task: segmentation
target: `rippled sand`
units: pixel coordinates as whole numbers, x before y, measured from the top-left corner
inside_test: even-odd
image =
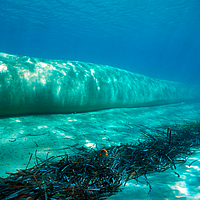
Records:
[[[50,155],[55,155],[67,153],[72,154],[76,153],[75,147],[86,146],[90,148],[101,148],[110,145],[116,145],[120,143],[130,143],[135,141],[142,137],[141,130],[149,131],[159,129],[165,133],[167,127],[179,124],[195,122],[200,120],[200,103],[189,104],[183,103],[170,105],[138,108],[118,109],[112,109],[93,112],[74,114],[45,115],[23,116],[19,116],[11,118],[4,118],[0,119],[0,174],[1,177],[6,177],[6,171],[15,172],[16,169],[25,168],[28,162],[31,153],[35,153],[37,149],[37,156],[45,159],[47,152]],[[200,199],[200,189],[199,185],[200,179],[200,160],[193,163],[191,167],[187,166],[195,159],[200,159],[200,153],[197,153],[191,156],[187,162],[175,170],[180,176],[179,178],[172,170],[161,173],[155,173],[148,176],[148,179],[152,186],[152,190],[148,196],[149,189],[143,178],[140,179],[142,183],[138,183],[134,180],[128,182],[127,186],[120,192],[115,195],[107,199],[157,199],[161,200],[174,199]],[[33,158],[29,167],[35,163]]]

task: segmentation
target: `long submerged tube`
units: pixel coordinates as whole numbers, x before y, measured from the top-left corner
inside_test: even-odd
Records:
[[[75,61],[56,60],[35,58],[24,56],[11,55],[4,53],[0,53],[0,116],[5,116],[23,114],[36,114],[59,113],[68,113],[94,111],[102,109],[160,105],[163,104],[175,103],[184,101],[200,99],[200,87],[181,83],[151,78],[139,74],[133,73],[120,69],[105,65],[100,65]]]

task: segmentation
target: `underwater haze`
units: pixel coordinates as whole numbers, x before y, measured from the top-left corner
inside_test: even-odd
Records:
[[[200,68],[200,0],[194,0],[106,0],[14,0],[3,0],[0,4],[0,52],[19,55],[25,55],[35,57],[54,59],[76,60],[101,64],[105,64],[156,78],[178,81],[194,84],[200,84],[199,76]]]
[[[189,200],[200,199],[200,77],[200,0],[0,0],[0,199],[43,199],[75,198],[79,199],[98,198],[105,194],[111,200]],[[55,165],[54,160],[61,159],[65,162]],[[112,196],[112,191],[120,190]]]

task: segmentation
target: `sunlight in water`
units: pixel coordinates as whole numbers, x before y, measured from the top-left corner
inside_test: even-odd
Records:
[[[88,140],[86,140],[86,142],[85,146],[92,148],[96,148],[96,144],[92,143]]]
[[[174,184],[176,185],[173,186],[169,185],[169,187],[173,189],[175,193],[178,189],[179,193],[175,196],[178,198],[185,196],[188,196],[189,193],[187,188],[186,183],[185,181],[181,181]]]

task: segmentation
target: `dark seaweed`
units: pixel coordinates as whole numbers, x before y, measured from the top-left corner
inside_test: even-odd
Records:
[[[9,177],[5,178],[0,178],[0,195],[1,199],[52,199],[92,199],[103,199],[119,191],[121,186],[126,184],[129,179],[137,179],[141,176],[147,177],[147,174],[158,172],[163,172],[170,168],[174,170],[176,169],[176,165],[186,162],[187,158],[193,153],[200,143],[200,131],[191,126],[192,128],[178,127],[168,128],[166,134],[150,134],[144,131],[143,130],[144,139],[138,140],[138,142],[134,144],[121,144],[117,146],[106,147],[98,150],[83,148],[75,149],[78,151],[76,155],[63,155],[48,157],[42,163],[38,158],[35,151],[36,162],[34,167],[27,169],[32,156],[32,154],[29,160],[26,169],[17,170],[17,173],[10,173]],[[151,186],[146,177],[146,181],[151,191]],[[174,173],[178,176],[180,175],[176,172]]]

